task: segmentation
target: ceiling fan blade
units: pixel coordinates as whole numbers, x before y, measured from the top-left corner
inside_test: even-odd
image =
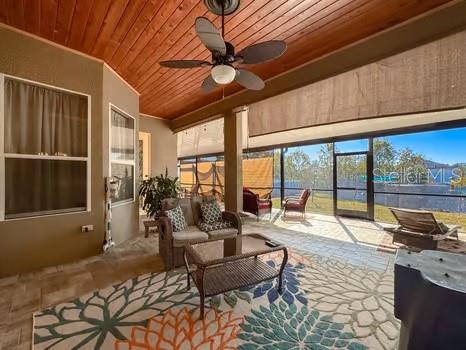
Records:
[[[212,65],[209,62],[200,60],[170,60],[166,61],[163,61],[159,63],[162,67],[173,68],[186,69],[191,68],[195,68],[208,66]]]
[[[246,64],[255,64],[265,62],[276,58],[282,55],[286,50],[287,46],[284,41],[276,40],[267,41],[251,45],[239,51],[236,55],[241,63]]]
[[[209,74],[203,82],[201,86],[202,90],[205,92],[209,92],[213,90],[217,87],[217,84],[212,77],[210,73]]]
[[[263,80],[260,77],[253,73],[242,69],[237,69],[235,80],[238,83],[244,87],[250,90],[260,90],[264,88],[265,84]]]
[[[195,23],[195,28],[198,36],[204,45],[211,51],[216,51],[224,55],[226,54],[226,46],[225,42],[217,28],[214,25],[214,24],[204,17],[197,17]]]

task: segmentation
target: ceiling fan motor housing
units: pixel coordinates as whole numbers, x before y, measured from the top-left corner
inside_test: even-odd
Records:
[[[213,65],[217,65],[221,64],[232,65],[235,61],[235,51],[234,47],[231,43],[227,42],[225,42],[226,50],[226,54],[224,55],[216,51],[212,52],[212,61]]]
[[[223,8],[223,14],[225,15],[229,15],[233,13],[239,8],[240,4],[240,0],[204,0],[204,3],[209,10],[211,12],[215,14],[216,15],[221,16],[222,14],[222,6]]]

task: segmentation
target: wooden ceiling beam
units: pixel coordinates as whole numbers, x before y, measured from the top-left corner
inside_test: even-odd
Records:
[[[177,132],[206,121],[221,117],[225,113],[230,110],[275,96],[327,78],[376,61],[421,45],[448,35],[466,28],[466,0],[453,2],[399,25],[365,39],[273,78],[267,81],[266,87],[260,91],[250,91],[244,90],[222,100],[213,103],[189,113],[177,117],[170,122],[170,126],[173,131]]]

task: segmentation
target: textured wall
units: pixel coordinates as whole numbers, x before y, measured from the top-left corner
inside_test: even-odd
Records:
[[[464,31],[379,61],[315,83],[268,99],[249,106],[249,128],[250,136],[254,136],[291,129],[362,119],[446,109],[466,106],[466,31]]]
[[[132,90],[108,68],[104,65],[103,70],[103,96],[102,113],[104,121],[102,131],[103,147],[102,152],[104,156],[103,162],[104,176],[109,176],[109,127],[110,119],[109,115],[110,103],[135,118],[135,124],[136,136],[138,131],[139,101],[139,96]],[[137,234],[139,229],[138,208],[138,199],[136,195],[136,199],[134,202],[121,204],[113,208],[112,213],[112,236],[116,243],[120,243]],[[137,146],[135,152],[136,163],[135,170],[135,179],[137,182],[137,171],[138,167]],[[138,183],[136,183],[136,194],[138,187]]]
[[[139,123],[140,131],[150,133],[151,135],[151,172],[153,177],[165,172],[166,167],[170,176],[177,176],[177,137],[169,128],[167,122],[160,119],[142,116],[140,116]]]
[[[20,219],[0,222],[0,277],[17,273],[36,270],[45,267],[73,261],[100,253],[104,236],[104,178],[108,172],[108,101],[112,102],[126,110],[137,118],[139,113],[138,96],[110,71],[105,70],[102,63],[7,29],[0,26],[0,72],[11,75],[84,93],[91,95],[91,212],[76,213],[45,217]],[[137,229],[138,222],[137,213],[137,203],[119,207],[115,212],[116,222],[115,235],[118,242],[130,237]],[[87,233],[81,233],[81,226],[90,224],[94,225],[94,231]]]
[[[103,189],[102,166],[102,139],[94,135],[100,135],[102,128],[102,64],[98,62],[0,27],[0,72],[52,85],[77,91],[91,95],[91,168],[92,212],[79,213],[27,219],[22,219],[0,222],[0,276],[37,269],[43,267],[62,263],[99,253],[104,233],[103,206],[104,194],[99,189]],[[81,225],[94,224],[94,231],[87,233],[81,233]]]

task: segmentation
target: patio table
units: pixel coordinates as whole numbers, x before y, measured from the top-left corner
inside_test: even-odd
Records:
[[[283,274],[288,258],[287,248],[280,243],[273,247],[266,244],[269,239],[261,234],[256,233],[242,236],[242,254],[238,255],[218,258],[214,256],[216,251],[213,242],[205,242],[191,245],[189,244],[185,245],[184,256],[185,264],[187,272],[187,279],[188,291],[190,288],[190,279],[192,278],[199,291],[200,297],[200,319],[204,318],[205,298],[220,294],[243,287],[249,286],[273,279],[278,277],[278,292],[282,293]],[[283,251],[283,258],[279,268],[272,267],[257,257],[277,251]]]

